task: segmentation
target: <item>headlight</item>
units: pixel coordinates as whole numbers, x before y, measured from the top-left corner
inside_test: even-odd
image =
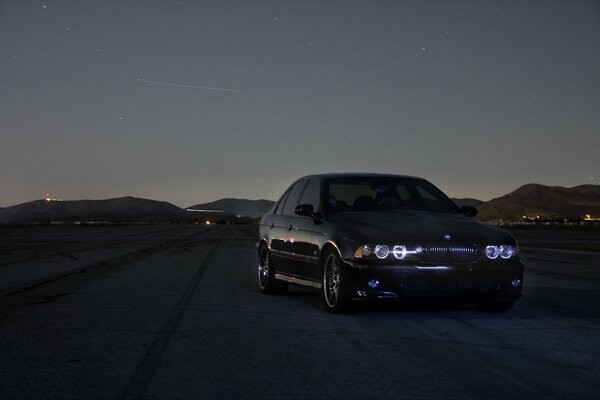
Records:
[[[367,256],[371,255],[372,254],[372,250],[371,249],[368,245],[364,245],[362,248],[362,255]]]
[[[415,260],[418,256],[417,248],[411,248],[404,245],[393,245],[381,244],[373,245],[368,243],[357,248],[354,254],[354,258],[363,258],[378,259],[382,260],[387,259],[408,260],[410,259]]]
[[[373,250],[371,246],[367,245],[363,245],[363,246],[358,247],[355,252],[354,255],[355,258],[365,258],[370,256],[373,252]]]
[[[485,254],[488,259],[496,259],[499,257],[502,259],[509,259],[518,255],[518,247],[509,245],[488,245],[485,249]]]
[[[499,250],[498,246],[487,246],[485,251],[487,258],[491,259],[495,259],[497,258],[499,254]]]
[[[401,245],[397,245],[393,247],[393,255],[398,259],[404,259],[406,256],[408,252],[406,246]]]
[[[504,245],[499,247],[499,254],[501,258],[506,259],[510,258],[513,254],[513,251],[511,246],[508,246]]]
[[[387,257],[389,253],[389,249],[387,245],[377,245],[375,248],[375,254],[379,259],[383,259]]]

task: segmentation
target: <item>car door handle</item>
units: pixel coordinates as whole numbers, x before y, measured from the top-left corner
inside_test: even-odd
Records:
[[[274,227],[274,223],[271,223],[270,228],[273,228]]]
[[[292,224],[289,224],[288,229],[290,232],[292,229]]]

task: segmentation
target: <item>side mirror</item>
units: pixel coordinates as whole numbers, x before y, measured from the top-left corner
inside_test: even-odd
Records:
[[[473,217],[477,215],[478,212],[476,208],[471,206],[462,206],[459,211],[469,217]]]
[[[295,214],[302,216],[308,216],[312,217],[313,215],[314,210],[312,205],[308,204],[299,204],[295,209]]]

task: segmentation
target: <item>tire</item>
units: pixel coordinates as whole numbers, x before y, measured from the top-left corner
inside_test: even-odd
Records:
[[[483,302],[475,304],[476,308],[480,311],[484,312],[499,313],[506,312],[510,310],[514,304],[514,301],[510,301],[504,300],[506,301],[497,301]]]
[[[352,300],[351,281],[348,267],[335,251],[330,251],[325,255],[323,263],[323,271],[322,292],[325,305],[328,311],[335,314],[346,313],[354,310]]]
[[[283,293],[287,290],[288,284],[283,282],[277,281],[275,277],[275,272],[273,268],[270,268],[271,264],[271,258],[269,250],[266,245],[261,245],[258,254],[258,282],[260,291],[265,294],[279,294]]]

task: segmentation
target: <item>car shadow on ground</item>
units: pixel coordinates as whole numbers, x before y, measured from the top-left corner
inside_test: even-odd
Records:
[[[478,310],[473,304],[463,303],[442,298],[437,299],[421,299],[415,301],[382,300],[374,301],[358,300],[354,302],[353,310],[347,314],[360,316],[401,314],[405,317],[416,318],[428,318],[434,316],[445,316],[452,317],[467,313],[469,318],[500,319],[506,318],[511,315],[511,311],[505,312],[487,312]],[[297,302],[307,308],[322,312],[327,312],[323,302],[321,291],[317,289],[295,286],[290,286],[287,292],[284,296]]]

